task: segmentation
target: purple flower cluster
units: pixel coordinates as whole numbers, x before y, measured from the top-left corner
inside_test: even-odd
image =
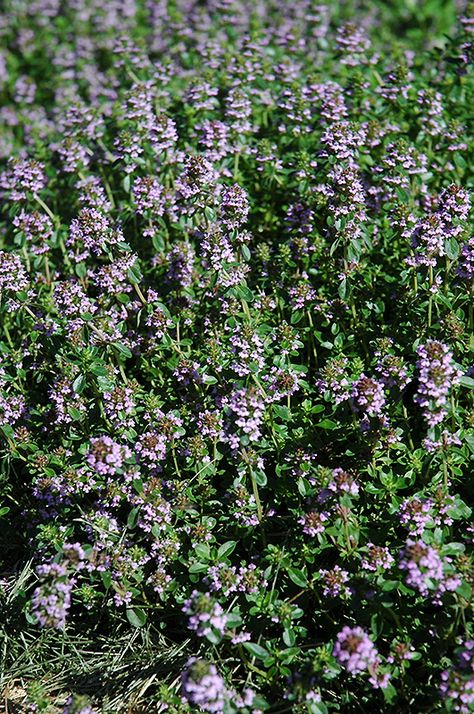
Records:
[[[134,423],[132,416],[135,412],[135,402],[133,398],[133,390],[129,387],[116,387],[113,391],[104,393],[104,407],[106,415],[114,427],[125,426],[130,426]]]
[[[471,283],[474,278],[474,236],[471,236],[461,247],[457,270],[457,274],[463,279]]]
[[[375,646],[365,631],[360,626],[352,627],[346,625],[337,635],[333,651],[333,655],[342,666],[351,674],[357,674],[365,671],[370,667],[374,667],[378,662],[378,653]]]
[[[423,445],[425,449],[429,452],[446,451],[453,445],[457,446],[461,446],[461,440],[457,434],[451,434],[448,430],[444,429],[441,434],[439,438],[434,440],[426,437],[423,441]]]
[[[211,567],[206,578],[212,592],[221,592],[226,596],[234,592],[240,592],[257,593],[262,586],[266,584],[266,580],[260,574],[255,563],[248,566],[241,566],[238,571],[237,568],[222,563]]]
[[[227,688],[224,681],[217,671],[215,665],[203,660],[199,660],[196,658],[191,658],[187,663],[182,675],[182,693],[184,698],[193,706],[197,707],[201,711],[219,714],[224,711],[224,706],[229,696]]]
[[[86,412],[86,406],[83,399],[73,391],[71,380],[64,378],[56,381],[50,390],[50,397],[55,410],[54,419],[57,424],[67,424],[73,422],[72,409],[84,415]]]
[[[322,391],[329,391],[336,405],[344,401],[349,398],[351,389],[347,375],[348,367],[348,360],[344,357],[339,357],[329,361],[321,371],[321,377],[317,382],[317,387]]]
[[[351,594],[351,589],[344,584],[349,581],[349,573],[336,565],[330,570],[320,569],[319,574],[323,583],[323,595],[326,597],[337,597],[348,598]]]
[[[398,387],[401,391],[406,387],[409,382],[409,378],[407,369],[402,358],[389,352],[394,346],[394,341],[389,338],[379,342],[378,349],[374,352],[377,358],[377,362],[375,366],[375,370],[378,376],[386,388]]]
[[[352,396],[353,406],[356,412],[362,413],[372,417],[381,415],[386,402],[385,397],[383,384],[374,379],[362,374],[354,383],[352,387]]]
[[[59,314],[63,314],[67,318],[73,317],[79,319],[84,315],[88,314],[92,315],[98,310],[97,306],[94,302],[86,293],[83,287],[76,281],[63,281],[56,284],[54,289],[53,298]]]
[[[367,61],[367,54],[370,48],[370,41],[364,32],[363,28],[352,23],[347,23],[340,26],[336,38],[336,45],[341,54],[341,61],[348,66],[355,66],[362,61]]]
[[[395,561],[388,548],[387,547],[374,545],[370,541],[367,545],[367,552],[363,557],[361,563],[361,567],[366,570],[372,571],[374,572],[381,569],[385,570],[391,567]]]
[[[139,178],[135,180],[133,187],[133,192],[137,213],[143,215],[149,214],[153,217],[159,217],[163,215],[165,208],[165,198],[163,186],[155,179],[151,177]]]
[[[100,475],[114,475],[119,470],[123,468],[126,460],[131,458],[132,454],[128,446],[116,442],[110,437],[108,435],[91,439],[89,451],[87,455],[87,464]]]
[[[139,440],[135,447],[135,451],[140,462],[141,462],[151,468],[156,468],[159,463],[166,457],[166,448],[167,440],[165,435],[155,431],[150,431],[141,435]]]
[[[67,615],[71,606],[71,594],[74,584],[74,579],[69,577],[67,567],[63,564],[51,563],[38,566],[36,570],[40,583],[33,593],[32,608],[34,614],[41,626],[62,629],[65,625]]]
[[[23,290],[28,286],[28,281],[25,269],[18,255],[1,250],[0,253],[0,291],[8,291],[15,292]]]
[[[416,541],[408,539],[405,548],[400,552],[399,568],[406,573],[406,583],[420,593],[423,597],[427,597],[431,593],[435,602],[439,602],[443,593],[456,590],[462,582],[455,573],[450,572],[451,559],[447,557],[442,558],[436,549],[427,545],[421,540]]]
[[[101,211],[91,207],[86,207],[81,210],[76,218],[71,221],[69,236],[66,243],[70,250],[70,256],[75,262],[80,262],[88,258],[92,255],[97,256],[103,254],[107,247],[117,243],[123,238],[120,229],[114,228],[107,216]]]
[[[474,703],[474,640],[466,640],[462,644],[458,652],[458,661],[456,669],[442,671],[441,680],[440,691],[443,697],[452,710],[467,714],[472,711],[472,707]]]
[[[185,700],[190,704],[196,707],[201,711],[222,714],[229,706],[231,711],[250,711],[254,714],[262,714],[262,710],[255,706],[255,692],[247,686],[241,693],[227,687],[224,680],[218,673],[216,666],[208,661],[192,657],[187,662],[181,678],[182,694]]]
[[[249,211],[249,204],[247,195],[244,189],[237,185],[224,189],[221,198],[221,204],[220,209],[223,224],[230,230],[235,230],[245,223],[247,219]]]
[[[400,522],[409,529],[412,535],[421,535],[428,523],[432,522],[432,515],[431,511],[433,506],[433,502],[430,498],[421,500],[416,498],[404,499],[400,505],[399,512]]]
[[[333,470],[327,486],[327,489],[331,492],[342,495],[346,493],[352,496],[357,496],[359,493],[359,485],[353,474],[351,474],[339,467]]]
[[[238,389],[233,392],[227,402],[228,408],[235,426],[252,441],[257,441],[261,435],[261,427],[263,419],[265,406],[264,401],[255,388],[251,387],[248,389]],[[229,435],[229,442],[234,449],[239,447],[239,439],[238,435],[234,433]]]
[[[48,242],[51,238],[53,234],[53,225],[49,217],[36,211],[32,212],[27,212],[23,209],[13,218],[13,224],[31,245],[31,252],[36,255],[41,255],[49,252],[50,248]]]
[[[9,200],[13,202],[22,202],[27,200],[32,195],[40,193],[46,184],[46,177],[44,171],[44,165],[37,161],[28,159],[22,159],[12,158],[9,162],[8,167],[4,173],[0,176],[0,188],[6,190]]]
[[[453,363],[453,357],[452,353],[447,345],[438,341],[430,340],[426,344],[418,346],[417,353],[419,358],[416,365],[418,370],[419,387],[415,399],[422,409],[429,426],[434,426],[443,420],[447,411],[446,405],[451,388],[457,384],[461,375],[460,371]]]
[[[188,617],[188,628],[195,632],[200,637],[206,637],[214,633],[224,635],[226,628],[228,618],[221,606],[211,595],[194,590],[184,604],[182,610]]]
[[[443,257],[446,253],[446,239],[458,237],[464,230],[463,223],[467,220],[471,206],[470,195],[461,187],[452,184],[440,194],[438,209],[419,222],[415,227],[412,238],[412,245],[415,249],[416,253],[415,257],[407,261],[411,265],[423,265],[435,267],[438,257]]]
[[[0,393],[0,426],[6,425],[15,426],[27,413],[25,400],[23,396],[9,395],[4,396]]]
[[[325,512],[310,511],[310,512],[299,518],[298,523],[303,526],[302,532],[312,537],[316,536],[318,534],[323,533],[326,527],[324,524],[329,518],[329,514]]]

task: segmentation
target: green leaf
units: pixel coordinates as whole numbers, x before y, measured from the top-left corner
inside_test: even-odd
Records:
[[[100,391],[105,392],[109,392],[113,390],[115,386],[113,381],[111,381],[108,377],[98,376],[97,381]]]
[[[188,570],[189,573],[198,573],[208,571],[209,567],[209,563],[204,563],[196,562],[191,565]]]
[[[471,598],[472,594],[472,588],[467,582],[463,582],[456,590],[456,593],[468,600]]]
[[[105,588],[108,589],[111,587],[112,579],[111,573],[107,571],[104,571],[100,573],[101,578]]]
[[[450,237],[445,240],[445,249],[447,257],[451,260],[456,260],[459,255],[459,243],[454,237]]]
[[[453,155],[454,162],[457,168],[464,170],[467,166],[466,160],[464,158],[461,153],[457,152],[454,152]]]
[[[301,321],[305,313],[301,310],[294,310],[291,315],[291,317],[290,321],[292,325],[294,325]]]
[[[75,270],[76,274],[79,278],[83,278],[86,276],[87,272],[87,267],[85,263],[84,262],[80,262],[75,266]]]
[[[464,440],[468,446],[471,452],[474,454],[474,436],[470,435],[471,434],[467,434],[464,436]]]
[[[138,284],[144,279],[139,266],[136,262],[132,267],[128,269],[127,275],[129,279],[132,284]]]
[[[95,363],[90,367],[90,371],[96,376],[105,376],[107,375],[107,371],[104,365],[103,365],[99,363]]]
[[[445,545],[441,547],[441,552],[443,556],[448,555],[457,555],[465,551],[465,544],[458,542],[452,542]]]
[[[13,439],[14,437],[14,431],[12,427],[8,424],[3,424],[0,428],[3,433],[9,438]]]
[[[139,509],[140,508],[136,507],[131,510],[131,511],[128,517],[127,522],[127,527],[131,529],[135,528],[136,525],[138,520]]]
[[[121,343],[114,343],[113,346],[120,355],[126,358],[131,358],[132,356],[130,349]]]
[[[80,374],[74,381],[72,387],[74,391],[78,394],[81,394],[84,389],[86,385],[86,380],[84,375]]]
[[[153,246],[158,253],[160,253],[164,251],[165,245],[163,237],[155,233],[152,237],[152,242]]]
[[[341,300],[344,300],[347,294],[347,279],[343,278],[339,284],[337,291]]]
[[[239,285],[234,288],[235,292],[239,298],[247,302],[251,302],[255,299],[253,293],[247,286]]]
[[[133,627],[138,628],[142,627],[145,625],[147,618],[146,612],[140,608],[135,607],[133,608],[128,608],[126,612],[128,621]]]
[[[74,421],[81,421],[83,417],[83,413],[79,410],[73,407],[68,407],[68,412]]]
[[[249,249],[247,245],[243,244],[241,247],[242,257],[243,255],[244,260],[248,262],[251,258],[251,254]]]
[[[237,541],[228,541],[220,546],[217,554],[219,559],[227,558],[235,549],[237,545]]]
[[[257,485],[262,487],[266,486],[267,482],[267,478],[265,473],[263,471],[259,470],[252,470],[253,476]]]
[[[291,418],[291,413],[288,407],[274,404],[273,406],[273,410],[276,416],[280,418],[285,421],[289,421]]]
[[[348,247],[348,256],[349,260],[354,262],[358,262],[363,249],[362,244],[360,240],[355,238],[351,240],[351,241]]]
[[[300,495],[304,497],[311,491],[311,487],[310,483],[306,480],[304,478],[300,477],[298,480],[298,484],[297,484]]]
[[[208,560],[210,557],[210,548],[208,544],[206,543],[200,543],[195,545],[194,549],[198,557],[204,560]]]
[[[163,532],[161,527],[159,524],[155,524],[152,529],[152,535],[157,539],[161,538],[162,536],[162,532]]]
[[[386,702],[391,703],[397,696],[397,691],[394,686],[390,683],[388,683],[388,685],[382,689],[383,695]]]
[[[313,714],[328,714],[328,709],[326,705],[322,702],[309,702],[311,703],[308,703],[310,713]]]
[[[295,583],[299,587],[304,588],[307,586],[308,582],[305,574],[299,569],[291,568],[287,571],[289,576],[293,583]]]
[[[464,375],[460,377],[460,384],[465,387],[470,389],[474,389],[474,379],[468,376]]]
[[[332,430],[336,428],[337,428],[337,424],[333,421],[329,419],[325,418],[327,419],[324,419],[320,422],[314,425],[317,427],[326,430]]]
[[[204,214],[206,218],[209,222],[213,222],[216,218],[216,214],[214,210],[209,206],[205,206],[204,210]]]
[[[230,628],[232,628],[239,627],[242,623],[242,618],[240,614],[235,612],[232,612],[226,615],[226,626]]]
[[[243,646],[250,654],[258,659],[262,660],[266,660],[271,656],[269,652],[263,647],[255,643],[249,642],[243,642]]]
[[[222,639],[222,635],[221,632],[215,629],[210,629],[205,635],[206,639],[213,644],[216,645],[220,643]]]

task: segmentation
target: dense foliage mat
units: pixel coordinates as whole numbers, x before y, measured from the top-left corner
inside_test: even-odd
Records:
[[[472,233],[474,15],[447,2],[343,3],[156,0],[5,0],[0,18],[0,394],[1,688],[5,712],[311,712],[472,712],[474,700],[472,462],[474,435],[472,344],[474,249]]]

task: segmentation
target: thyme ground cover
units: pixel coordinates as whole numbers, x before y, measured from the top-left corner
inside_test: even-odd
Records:
[[[118,0],[6,0],[0,20],[0,392],[1,686],[5,712],[115,713],[120,712],[310,712],[468,712],[474,710],[473,545],[473,320],[474,12],[451,3],[318,5],[306,0],[289,2]]]

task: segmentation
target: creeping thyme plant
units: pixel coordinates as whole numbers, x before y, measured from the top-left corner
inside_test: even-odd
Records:
[[[0,687],[4,711],[85,714],[220,712],[224,714],[366,712],[469,712],[474,710],[474,542],[472,461],[474,452],[473,366],[474,10],[463,3],[314,2],[303,0],[3,0],[0,17]]]

